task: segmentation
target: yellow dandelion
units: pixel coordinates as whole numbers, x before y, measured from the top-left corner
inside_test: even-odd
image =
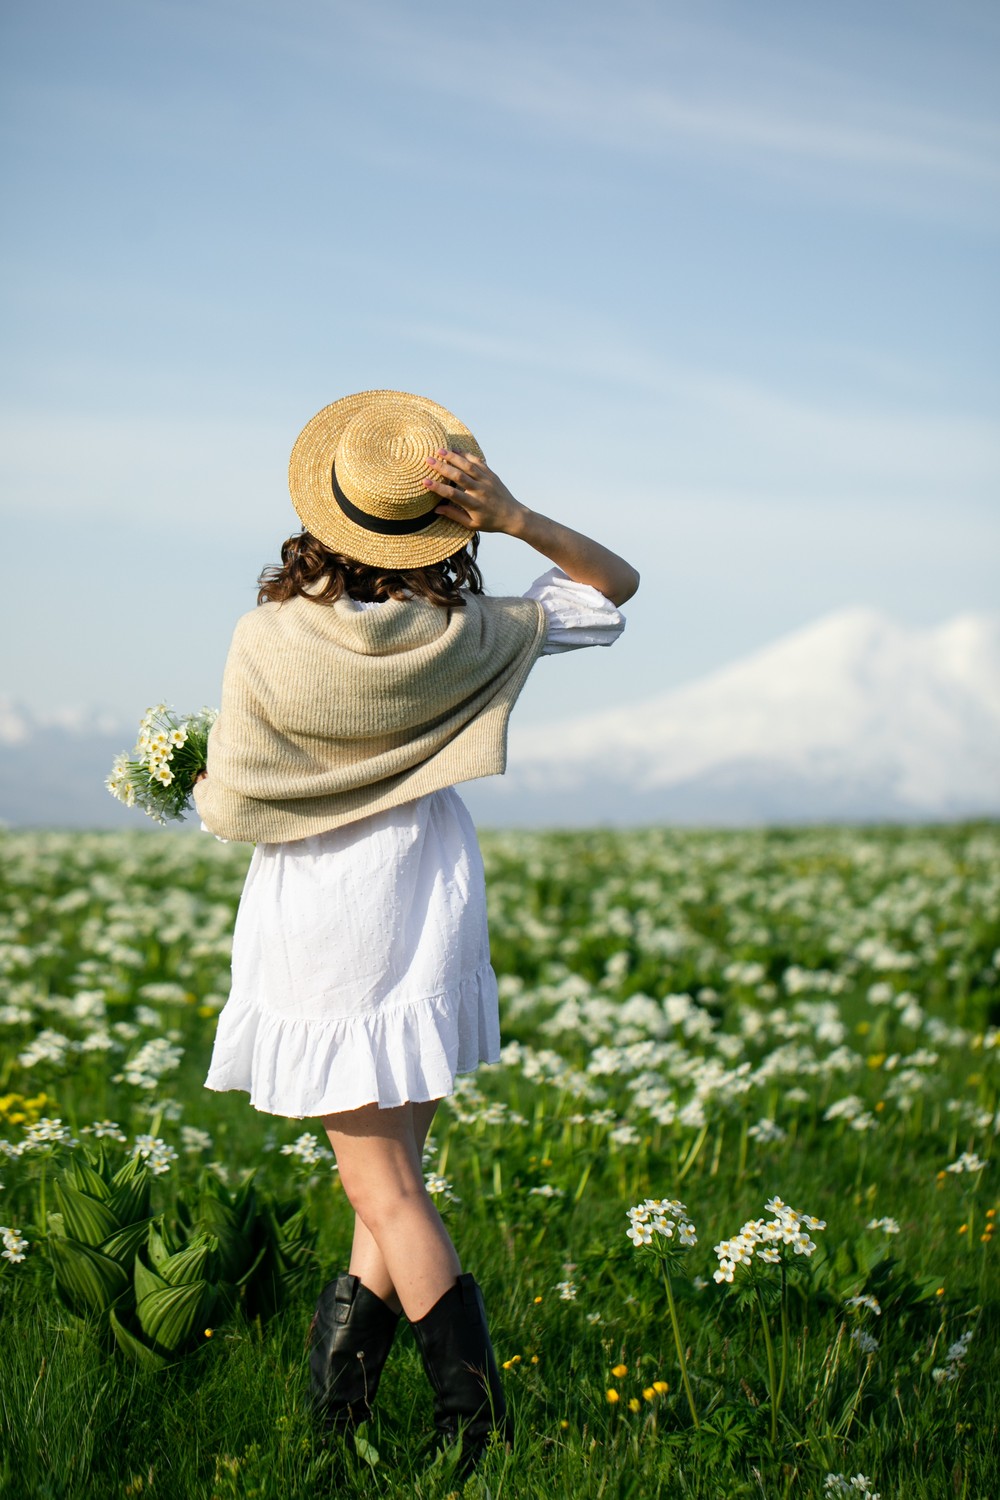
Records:
[[[561,1419],[559,1423],[560,1428],[564,1430],[568,1429],[570,1424],[567,1419]]]
[[[661,1380],[653,1382],[653,1389],[658,1395],[666,1394],[670,1388],[667,1382]]]
[[[628,1409],[635,1414],[641,1410],[641,1403],[638,1399],[633,1397],[628,1401]]]
[[[541,1303],[543,1299],[540,1294],[533,1299],[535,1306]]]
[[[206,1328],[204,1331],[204,1336],[207,1338],[211,1338],[214,1334],[214,1330],[211,1328]]]
[[[609,1404],[613,1405],[618,1403],[620,1399],[618,1391],[612,1387],[606,1390],[606,1399]]]
[[[611,1373],[617,1378],[623,1378],[628,1374],[627,1366],[623,1364],[618,1364],[612,1368]]]
[[[959,1228],[957,1232],[960,1235],[967,1233],[968,1229],[968,1224],[964,1222]]]
[[[653,1400],[656,1394],[655,1389],[651,1386],[643,1389],[642,1395],[644,1400],[648,1402]]]
[[[503,1362],[503,1367],[506,1371],[511,1369],[521,1362],[521,1356],[514,1356]]]
[[[539,1363],[539,1357],[536,1353],[536,1355],[531,1356],[531,1361],[530,1359],[531,1364],[536,1365]]]
[[[939,1297],[945,1295],[945,1287],[942,1286],[936,1289],[935,1295]]]

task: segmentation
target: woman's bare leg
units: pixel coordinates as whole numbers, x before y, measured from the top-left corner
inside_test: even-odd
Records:
[[[423,1186],[422,1149],[438,1100],[385,1110],[374,1106],[322,1118],[336,1156],[344,1189],[357,1215],[350,1269],[372,1291],[394,1309],[399,1304],[411,1322],[423,1316],[454,1283],[462,1268],[439,1213]]]
[[[356,1214],[349,1273],[358,1276],[365,1286],[395,1311],[399,1311],[401,1305],[384,1260],[375,1240],[360,1216]],[[439,1100],[412,1103],[412,1118],[414,1141],[417,1153],[421,1160],[424,1146]]]

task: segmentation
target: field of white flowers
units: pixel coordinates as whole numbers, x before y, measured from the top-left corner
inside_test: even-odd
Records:
[[[1000,1124],[1000,829],[980,825],[917,830],[484,834],[494,960],[502,987],[503,1062],[465,1079],[437,1116],[425,1168],[466,1264],[483,1284],[518,1435],[512,1452],[492,1452],[467,1492],[512,1497],[767,1496],[991,1497],[1000,1494],[995,1142]],[[226,999],[231,925],[250,851],[199,835],[4,834],[0,903],[0,1176],[3,1492],[23,1496],[449,1496],[457,1482],[423,1444],[431,1406],[412,1341],[401,1336],[381,1386],[381,1411],[356,1442],[325,1447],[309,1425],[303,1341],[319,1285],[345,1264],[351,1219],[319,1122],[276,1119],[202,1088],[217,1014]]]

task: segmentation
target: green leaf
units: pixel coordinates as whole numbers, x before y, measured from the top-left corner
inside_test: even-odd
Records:
[[[148,1220],[142,1219],[125,1227],[104,1241],[99,1247],[102,1253],[117,1261],[129,1270],[138,1251],[146,1242],[148,1230]]]
[[[70,1172],[75,1179],[75,1184],[78,1189],[101,1202],[107,1202],[111,1195],[111,1190],[104,1177],[77,1154],[71,1159]]]
[[[136,1301],[137,1303],[157,1290],[166,1290],[168,1283],[146,1265],[140,1252],[136,1254],[133,1269],[133,1275]]]
[[[148,1219],[150,1210],[151,1174],[139,1157],[130,1160],[113,1178],[113,1191],[109,1200],[109,1206],[116,1215],[120,1224],[129,1225],[140,1219]]]
[[[140,1365],[151,1370],[161,1370],[170,1362],[166,1357],[146,1345],[125,1327],[112,1309],[109,1314],[109,1321],[115,1338],[121,1348]]]
[[[200,1234],[183,1249],[162,1262],[158,1268],[160,1276],[171,1286],[184,1286],[196,1281],[214,1278],[218,1247],[218,1239],[213,1235]]]
[[[80,1315],[88,1313],[102,1314],[129,1289],[129,1278],[124,1268],[114,1260],[100,1253],[90,1246],[68,1238],[57,1237],[48,1242],[48,1251],[55,1273],[57,1290],[70,1309]]]
[[[181,1246],[168,1244],[164,1234],[165,1227],[162,1218],[150,1221],[148,1232],[147,1247],[150,1259],[154,1267],[158,1270],[162,1265]]]
[[[374,1470],[380,1461],[379,1451],[367,1439],[363,1434],[364,1423],[360,1425],[355,1435],[354,1442],[355,1450],[358,1458],[369,1465]]]
[[[216,1288],[209,1283],[202,1281],[185,1286],[169,1287],[152,1292],[137,1303],[136,1316],[143,1332],[159,1349],[174,1352],[185,1342],[197,1334],[202,1334],[216,1300]]]
[[[66,1234],[76,1240],[92,1247],[97,1247],[120,1228],[119,1222],[106,1204],[82,1192],[62,1180],[55,1183],[55,1196],[63,1216]]]

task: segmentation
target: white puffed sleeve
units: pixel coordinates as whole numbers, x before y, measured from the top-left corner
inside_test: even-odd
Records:
[[[547,637],[541,655],[556,654],[589,646],[606,646],[612,644],[621,634],[625,627],[625,618],[613,603],[592,586],[573,581],[561,569],[553,568],[533,583],[523,596],[541,604],[548,621]]]

